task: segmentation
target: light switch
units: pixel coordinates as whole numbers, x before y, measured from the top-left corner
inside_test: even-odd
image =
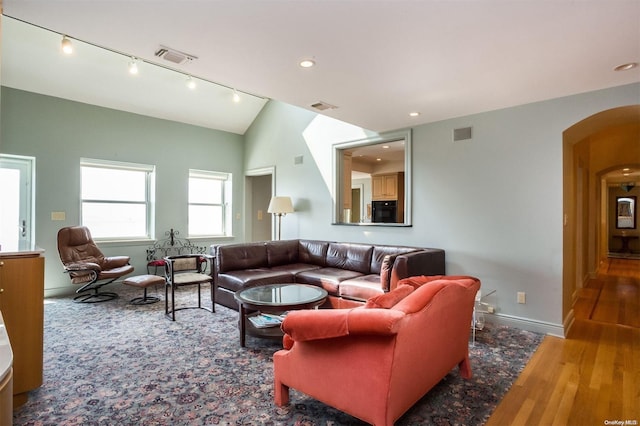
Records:
[[[263,220],[263,212],[262,210],[258,210],[257,213],[257,220]]]
[[[51,212],[51,220],[54,221],[62,221],[66,220],[66,214],[63,210],[62,212]]]

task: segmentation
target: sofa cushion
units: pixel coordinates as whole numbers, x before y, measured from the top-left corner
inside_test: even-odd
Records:
[[[293,263],[291,264],[284,264],[279,266],[275,266],[269,269],[277,273],[284,272],[288,272],[295,276],[296,275],[301,272],[306,271],[312,270],[321,268],[317,265],[314,265],[302,263]]]
[[[381,308],[388,309],[394,306],[414,291],[414,287],[410,285],[400,285],[392,291],[388,293],[382,294],[368,299],[364,306],[366,308]]]
[[[326,266],[326,259],[327,249],[329,245],[329,242],[323,241],[303,240],[299,240],[298,255],[298,261],[302,263],[312,264],[317,265],[322,267]]]
[[[365,301],[370,298],[379,295],[383,293],[380,283],[380,276],[373,274],[369,274],[340,282],[338,293],[340,297]]]
[[[283,265],[293,264],[298,262],[299,244],[298,240],[283,240],[281,241],[269,241],[265,243],[267,254],[268,265],[271,267]]]
[[[218,272],[223,272],[256,268],[267,267],[267,251],[264,243],[247,243],[243,244],[239,244],[218,246],[216,252],[216,263],[218,266]]]
[[[330,243],[327,252],[327,266],[330,267],[344,269],[359,272],[363,274],[370,274],[371,258],[373,251],[373,246],[369,245],[345,243]]]
[[[352,271],[336,268],[328,268],[320,268],[301,272],[296,275],[295,279],[297,283],[302,283],[320,286],[326,290],[331,295],[338,295],[338,289],[340,282],[363,275],[359,273]]]
[[[235,271],[231,274],[222,273],[218,275],[216,283],[218,287],[226,288],[235,292],[244,288],[257,285],[284,283],[290,283],[294,282],[294,275],[286,271],[276,272],[267,268],[257,268],[255,269],[251,269]]]

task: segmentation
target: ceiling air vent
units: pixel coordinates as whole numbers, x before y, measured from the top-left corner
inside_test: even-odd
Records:
[[[322,101],[320,101],[311,105],[311,107],[320,111],[324,111],[330,109],[336,109],[337,107],[335,106]]]
[[[175,64],[182,64],[193,60],[198,58],[196,56],[175,50],[165,46],[161,45],[158,50],[154,53],[156,57],[159,57]]]
[[[468,140],[472,138],[472,127],[467,127],[463,128],[453,129],[453,141],[457,141]]]

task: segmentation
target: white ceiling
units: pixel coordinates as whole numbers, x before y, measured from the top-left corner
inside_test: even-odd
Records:
[[[640,81],[640,68],[614,73],[613,67],[628,62],[640,62],[640,0],[461,0],[457,1],[433,0],[297,0],[136,1],[96,0],[3,0],[4,15],[151,62],[169,64],[177,70],[253,94],[310,109],[310,105],[320,100],[338,107],[323,114],[372,130],[385,131]],[[228,104],[230,89],[192,92],[175,89],[176,73],[150,79],[152,65],[146,64],[134,80],[124,72],[127,57],[116,55],[110,60],[79,46],[73,58],[61,58],[58,34],[52,34],[47,41],[3,19],[2,84],[13,87],[243,134],[266,100],[247,96],[238,104]],[[160,44],[198,56],[190,64],[175,66],[153,56]],[[314,58],[316,66],[308,70],[297,66],[302,58]],[[421,112],[415,119],[408,116],[412,110]]]

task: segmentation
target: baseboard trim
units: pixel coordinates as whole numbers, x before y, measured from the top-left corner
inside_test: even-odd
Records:
[[[562,324],[558,324],[505,314],[495,313],[497,314],[485,314],[486,321],[497,325],[502,325],[539,333],[551,335],[563,338],[565,337],[564,328]]]

